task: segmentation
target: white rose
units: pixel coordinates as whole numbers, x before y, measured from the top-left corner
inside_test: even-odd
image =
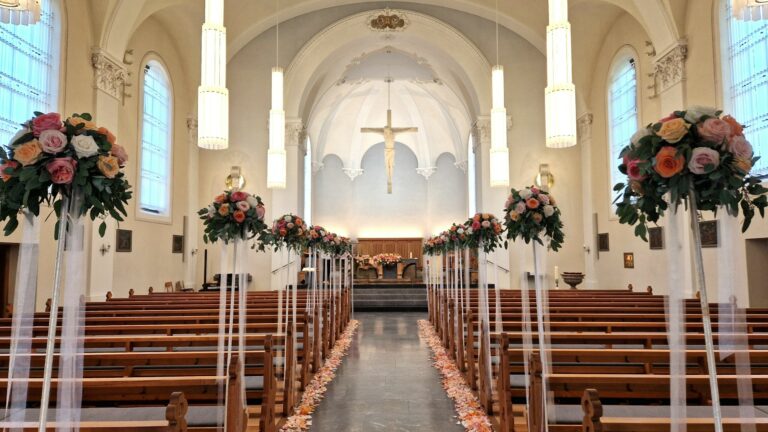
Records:
[[[521,198],[526,199],[527,199],[532,196],[532,191],[528,188],[526,188],[519,192]]]
[[[99,150],[99,148],[95,141],[91,136],[85,135],[78,135],[72,138],[72,144],[75,149],[78,158],[85,158],[93,156],[97,154]]]
[[[255,196],[251,195],[250,195],[246,198],[246,202],[253,208],[257,207],[258,205],[258,201]]]
[[[295,225],[293,223],[289,223],[286,225],[288,229],[290,229],[294,228]]]
[[[473,233],[473,229],[474,228],[471,227],[467,228],[467,234],[471,234],[470,235]]]
[[[691,106],[686,111],[685,120],[689,122],[694,124],[699,122],[702,117],[706,116],[715,117],[718,111],[716,108],[703,106]]]
[[[214,206],[213,205],[209,205],[207,209],[208,211],[208,216],[210,217],[214,216],[214,215],[216,211]]]
[[[459,228],[457,231],[458,234],[464,234],[464,230],[463,228]]]
[[[31,132],[30,131],[30,130],[26,128],[22,128],[12,137],[8,143],[8,147],[10,147],[15,141],[19,139],[23,136]]]
[[[292,219],[291,216],[288,215],[284,217],[284,221],[287,222],[291,222]]]
[[[551,205],[545,205],[543,208],[543,212],[546,217],[550,217],[554,214],[555,210],[555,208]]]
[[[652,131],[648,128],[643,128],[634,133],[630,140],[631,144],[635,147],[638,147],[639,143],[641,139],[647,136],[652,135]]]

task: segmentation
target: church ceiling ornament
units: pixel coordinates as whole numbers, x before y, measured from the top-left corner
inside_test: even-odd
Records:
[[[351,181],[353,181],[364,173],[364,170],[359,168],[342,168],[343,172],[349,177]]]
[[[370,15],[367,20],[367,24],[370,30],[384,32],[403,31],[410,25],[410,21],[404,12],[387,8],[381,11],[378,11]]]
[[[118,100],[122,101],[124,86],[128,78],[128,73],[124,66],[100,49],[96,48],[92,51],[91,58],[91,63],[94,70],[94,88],[103,91]]]
[[[421,168],[417,168],[416,171],[418,174],[422,176],[427,180],[437,171],[437,167],[425,167]]]

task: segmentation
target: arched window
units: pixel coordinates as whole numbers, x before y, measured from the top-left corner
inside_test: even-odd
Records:
[[[139,191],[139,210],[143,216],[158,217],[169,220],[171,209],[170,191],[171,187],[172,135],[172,93],[169,78],[164,67],[157,60],[149,60],[144,67],[142,102],[141,140]]]
[[[724,22],[721,28],[724,93],[724,108],[746,127],[746,134],[753,146],[757,156],[762,156],[753,169],[752,174],[759,176],[768,176],[768,20],[744,21],[735,19],[732,13],[730,0],[725,0],[722,14]]]
[[[41,0],[41,20],[33,25],[17,25],[0,23],[0,145],[6,145],[19,129],[19,124],[31,118],[34,111],[49,112],[58,111],[59,54],[60,48],[60,11],[57,0]]]
[[[628,52],[620,52],[613,64],[609,78],[608,95],[608,123],[611,191],[615,184],[626,180],[626,176],[621,173],[618,168],[621,163],[619,156],[623,148],[628,145],[633,134],[637,131],[638,125],[637,84],[636,62],[634,57]],[[611,202],[614,198],[615,193],[611,192]]]

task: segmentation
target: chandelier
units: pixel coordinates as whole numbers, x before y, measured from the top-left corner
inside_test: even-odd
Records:
[[[575,146],[577,142],[575,86],[572,81],[571,29],[568,20],[568,0],[549,0],[549,24],[547,28],[547,68],[548,84],[545,91],[546,146],[552,148],[563,148]]]
[[[284,100],[284,76],[283,69],[279,66],[279,26],[278,5],[276,0],[276,64],[272,71],[272,80],[271,103],[269,122],[269,145],[267,161],[267,187],[270,189],[285,189],[287,185],[285,138],[285,113],[283,104]]]
[[[496,2],[496,65],[492,70],[492,95],[491,128],[490,168],[489,173],[491,187],[509,187],[509,156],[507,138],[507,115],[505,106],[504,71],[503,67],[499,62],[499,39],[498,16],[498,0]]]
[[[215,150],[228,149],[229,103],[229,94],[226,85],[226,29],[223,24],[224,6],[224,0],[205,0],[205,21],[202,27],[201,83],[198,89],[198,146],[204,149]]]
[[[41,14],[41,9],[40,0],[0,0],[0,23],[20,25],[30,25],[39,22]]]

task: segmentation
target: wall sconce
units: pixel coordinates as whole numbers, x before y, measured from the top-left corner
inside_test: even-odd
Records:
[[[539,172],[534,180],[535,185],[541,189],[548,192],[554,186],[555,182],[554,176],[550,171],[548,164],[540,164],[539,168]]]
[[[237,166],[233,166],[229,175],[225,180],[225,184],[226,190],[230,191],[236,189],[240,190],[245,186],[246,182],[244,178],[241,173],[241,167]]]
[[[99,250],[102,256],[106,255],[110,250],[111,249],[111,245],[107,244],[102,244],[100,249]]]

